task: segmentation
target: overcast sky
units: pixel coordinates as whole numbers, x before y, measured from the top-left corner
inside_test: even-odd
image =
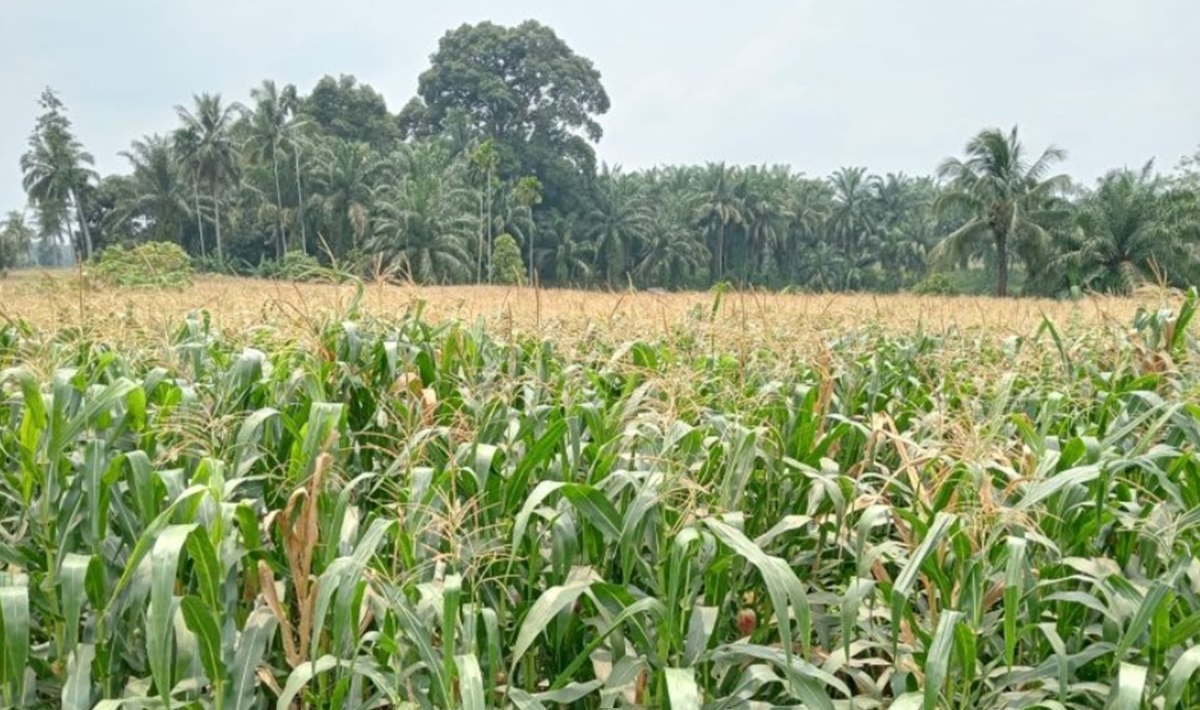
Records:
[[[343,0],[333,3],[310,0],[0,0],[0,40],[5,58],[0,70],[0,210],[23,205],[18,162],[37,112],[36,99],[45,84],[59,90],[82,142],[96,157],[100,172],[126,169],[117,153],[142,134],[168,131],[176,125],[173,107],[201,91],[218,91],[227,99],[246,101],[249,89],[265,78],[297,84],[306,93],[323,74],[351,73],[381,91],[394,113],[411,97],[439,37],[451,26],[488,19],[509,25],[531,17],[552,26],[576,51],[594,61],[613,102],[598,151],[601,159],[630,168],[721,160],[737,163],[786,163],[815,176],[845,165],[864,165],[877,172],[927,173],[981,127],[1019,125],[1027,142],[1038,149],[1052,142],[1069,149],[1068,172],[1089,181],[1111,167],[1140,164],[1154,156],[1165,170],[1200,144],[1200,0],[669,0],[506,0]]]

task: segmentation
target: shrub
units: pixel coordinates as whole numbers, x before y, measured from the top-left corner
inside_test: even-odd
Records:
[[[956,293],[956,290],[948,277],[942,273],[935,273],[927,276],[927,277],[913,286],[913,293],[920,295],[952,295]]]
[[[497,238],[495,243],[492,264],[494,280],[498,283],[505,284],[519,284],[525,282],[527,275],[520,251],[512,234],[504,233]]]
[[[178,244],[167,242],[149,242],[130,248],[117,245],[106,248],[92,266],[91,271],[96,280],[107,285],[167,288],[182,288],[191,284],[193,269],[189,256]]]

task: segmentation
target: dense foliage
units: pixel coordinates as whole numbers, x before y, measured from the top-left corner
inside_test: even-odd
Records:
[[[1127,291],[1145,279],[1180,286],[1196,283],[1200,228],[1200,161],[1185,159],[1171,176],[1116,170],[1090,189],[1048,172],[1066,153],[1052,147],[1034,161],[1013,131],[985,130],[967,143],[964,159],[947,159],[936,176],[878,175],[852,166],[820,179],[784,166],[670,166],[630,173],[598,163],[594,146],[602,135],[600,120],[611,106],[598,70],[546,27],[531,20],[511,28],[485,22],[448,31],[419,79],[418,95],[394,115],[378,92],[348,76],[322,78],[308,94],[269,80],[251,90],[245,106],[206,92],[177,107],[179,125],[134,141],[125,154],[131,172],[97,178],[54,92],[47,90],[22,168],[43,242],[72,243],[83,256],[113,243],[175,240],[207,268],[255,273],[292,250],[365,274],[382,263],[388,273],[420,282],[465,283],[488,281],[496,237],[507,232],[517,240],[528,272],[539,283],[577,286],[695,288],[725,281],[776,289],[908,291],[936,270],[981,270],[997,293],[1007,293],[1009,278],[1024,292],[1057,295],[1080,289]]]
[[[203,313],[182,322],[165,344],[155,336],[114,346],[71,332],[36,332],[15,323],[0,330],[0,660],[0,701],[7,707],[356,708],[741,707],[978,708],[1196,707],[1200,702],[1200,567],[1195,559],[1200,503],[1200,350],[1187,329],[1197,303],[1193,292],[1177,311],[1142,312],[1130,327],[1059,330],[1047,323],[1033,338],[947,333],[887,335],[870,325],[848,330],[813,361],[763,347],[737,355],[714,348],[704,314],[669,339],[624,343],[598,331],[569,353],[547,340],[499,341],[478,326],[429,325],[418,311],[380,322],[347,311],[311,321],[312,335],[299,341],[265,327],[241,334],[216,333]]]
[[[164,288],[183,288],[191,283],[193,268],[188,255],[176,244],[168,242],[148,242],[127,248],[116,244],[105,249],[89,271],[99,281],[118,286],[134,286]]]

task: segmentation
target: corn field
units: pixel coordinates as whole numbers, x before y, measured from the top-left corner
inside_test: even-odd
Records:
[[[1144,310],[1119,327],[1044,322],[1034,333],[997,337],[954,331],[894,333],[863,323],[821,344],[819,358],[769,347],[724,348],[698,331],[637,340],[638,332],[599,332],[572,347],[457,321],[432,323],[418,306],[386,318],[361,313],[356,302],[313,322],[314,338],[303,340],[266,328],[222,333],[202,311],[178,322],[168,341],[106,341],[79,329],[46,330],[14,320],[0,329],[0,706],[67,709],[436,708],[968,709],[1200,708],[1200,452],[1200,348],[1187,328],[1198,303],[1194,290],[1169,308]]]

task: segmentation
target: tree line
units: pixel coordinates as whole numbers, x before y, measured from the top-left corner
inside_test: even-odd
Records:
[[[1054,295],[1080,290],[1127,291],[1146,279],[1180,286],[1196,282],[1200,269],[1200,152],[1164,176],[1152,167],[1115,169],[1088,187],[1057,171],[1067,154],[1054,146],[1037,154],[1022,144],[1017,130],[984,129],[933,175],[873,174],[860,167],[845,167],[826,177],[810,177],[787,166],[668,166],[629,172],[597,162],[595,149],[610,102],[595,67],[543,25],[529,21],[511,28],[485,22],[447,31],[419,82],[418,95],[395,114],[376,90],[350,76],[323,77],[308,93],[268,80],[251,90],[244,104],[205,92],[176,108],[177,124],[133,141],[123,154],[128,172],[102,176],[75,135],[61,99],[49,87],[20,165],[30,210],[10,212],[0,227],[0,261],[11,267],[37,241],[41,264],[54,265],[66,245],[86,260],[110,245],[157,241],[177,242],[205,269],[271,275],[288,262],[318,261],[351,271],[427,283],[481,283],[535,280],[546,285],[619,288],[703,288],[719,282],[775,288],[893,292],[989,290]]]

